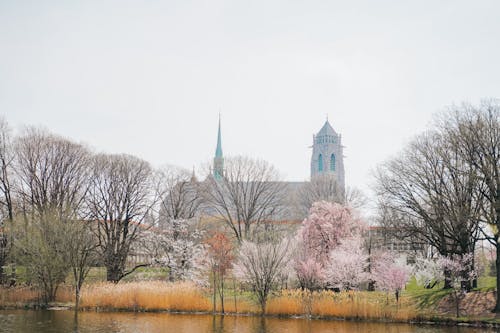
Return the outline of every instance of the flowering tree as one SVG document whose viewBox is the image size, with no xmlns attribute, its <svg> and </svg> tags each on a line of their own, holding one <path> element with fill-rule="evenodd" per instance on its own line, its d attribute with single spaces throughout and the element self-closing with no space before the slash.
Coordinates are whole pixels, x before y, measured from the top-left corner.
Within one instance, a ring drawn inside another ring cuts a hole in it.
<svg viewBox="0 0 500 333">
<path fill-rule="evenodd" d="M 206 246 L 208 257 L 208 266 L 213 276 L 213 293 L 214 313 L 216 306 L 216 293 L 217 289 L 220 298 L 222 314 L 224 311 L 224 281 L 227 271 L 231 268 L 233 259 L 233 246 L 228 238 L 222 233 L 218 232 L 206 241 Z"/>
<path fill-rule="evenodd" d="M 238 259 L 234 266 L 234 270 L 235 276 L 241 280 L 250 284 L 254 293 L 256 294 L 258 302 L 261 308 L 262 314 L 265 313 L 268 296 L 279 277 L 286 268 L 290 258 L 290 253 L 289 249 L 290 239 L 285 239 L 279 242 L 256 243 L 243 240 L 239 253 Z"/>
<path fill-rule="evenodd" d="M 459 317 L 459 313 L 460 301 L 467 290 L 467 285 L 470 285 L 470 281 L 476 278 L 476 273 L 473 267 L 473 254 L 469 253 L 462 256 L 440 257 L 438 263 L 443 271 L 447 272 L 446 277 L 450 279 L 450 284 L 456 308 L 456 316 Z"/>
<path fill-rule="evenodd" d="M 317 261 L 309 257 L 302 260 L 297 260 L 294 266 L 299 283 L 302 289 L 306 289 L 311 290 L 319 289 L 324 283 L 325 277 L 323 268 L 321 264 Z"/>
<path fill-rule="evenodd" d="M 444 279 L 443 270 L 440 264 L 436 259 L 428 258 L 417 258 L 415 264 L 413 268 L 413 273 L 416 279 L 418 285 L 424 286 L 426 288 L 430 289 L 434 287 L 438 283 Z"/>
<path fill-rule="evenodd" d="M 330 259 L 326 271 L 327 282 L 331 285 L 346 290 L 357 288 L 361 282 L 365 281 L 368 277 L 366 273 L 366 269 L 368 265 L 368 256 L 363 251 L 360 237 L 344 240 L 339 246 L 330 252 Z"/>
<path fill-rule="evenodd" d="M 392 290 L 395 294 L 396 302 L 399 302 L 399 296 L 401 291 L 405 286 L 408 281 L 410 274 L 410 270 L 408 266 L 402 263 L 397 262 L 391 254 L 386 252 L 372 258 L 373 262 L 371 272 L 371 276 L 374 281 L 377 288 L 388 292 Z"/>
<path fill-rule="evenodd" d="M 161 266 L 167 267 L 169 271 L 169 281 L 180 280 L 196 280 L 198 272 L 203 265 L 201 258 L 206 258 L 206 252 L 201 242 L 203 233 L 199 230 L 190 226 L 195 222 L 192 220 L 172 220 L 171 223 L 165 224 L 164 229 L 150 230 L 142 240 L 136 245 L 148 251 L 153 258 L 155 262 Z"/>
<path fill-rule="evenodd" d="M 297 276 L 303 288 L 314 289 L 324 284 L 325 269 L 329 264 L 329 258 L 331 251 L 337 247 L 343 240 L 358 236 L 363 227 L 362 222 L 354 216 L 351 209 L 336 203 L 321 201 L 313 204 L 309 215 L 303 222 L 297 236 L 299 245 L 298 254 L 295 265 Z"/>
</svg>

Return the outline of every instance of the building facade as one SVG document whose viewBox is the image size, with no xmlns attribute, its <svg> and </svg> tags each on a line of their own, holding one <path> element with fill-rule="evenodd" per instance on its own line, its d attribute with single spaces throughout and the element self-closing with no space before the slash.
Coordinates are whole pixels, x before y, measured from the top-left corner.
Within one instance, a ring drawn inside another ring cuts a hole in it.
<svg viewBox="0 0 500 333">
<path fill-rule="evenodd" d="M 336 132 L 327 120 L 323 126 L 317 134 L 313 135 L 313 139 L 311 163 L 311 178 L 316 177 L 314 176 L 329 174 L 335 176 L 340 188 L 345 192 L 345 176 L 343 156 L 343 147 L 341 141 L 341 135 Z"/>
</svg>

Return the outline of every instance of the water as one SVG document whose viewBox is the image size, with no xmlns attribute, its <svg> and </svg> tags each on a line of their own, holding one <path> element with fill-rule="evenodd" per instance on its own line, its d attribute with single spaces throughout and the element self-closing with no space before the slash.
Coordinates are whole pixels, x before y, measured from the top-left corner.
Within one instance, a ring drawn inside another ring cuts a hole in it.
<svg viewBox="0 0 500 333">
<path fill-rule="evenodd" d="M 294 319 L 264 318 L 240 316 L 220 316 L 185 314 L 147 313 L 110 313 L 80 312 L 76 318 L 73 311 L 35 311 L 13 310 L 11 311 L 0 311 L 0 332 L 31 333 L 57 333 L 61 332 L 96 333 L 127 333 L 131 332 L 150 333 L 162 332 L 173 333 L 294 333 L 355 333 L 359 332 L 368 333 L 468 333 L 493 332 L 493 330 L 458 327 L 443 327 L 400 324 L 355 322 L 341 321 Z"/>
</svg>

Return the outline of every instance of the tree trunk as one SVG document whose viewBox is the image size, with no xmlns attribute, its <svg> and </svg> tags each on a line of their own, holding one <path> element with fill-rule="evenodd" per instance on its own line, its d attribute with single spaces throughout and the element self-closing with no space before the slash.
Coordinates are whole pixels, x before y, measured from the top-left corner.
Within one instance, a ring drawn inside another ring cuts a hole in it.
<svg viewBox="0 0 500 333">
<path fill-rule="evenodd" d="M 118 283 L 121 279 L 123 275 L 123 271 L 118 267 L 116 265 L 106 266 L 106 278 L 108 282 Z"/>
<path fill-rule="evenodd" d="M 75 291 L 75 312 L 77 312 L 79 307 L 80 295 L 80 287 L 78 286 L 76 286 Z"/>
<path fill-rule="evenodd" d="M 3 266 L 3 264 L 4 263 L 0 262 L 0 285 L 1 285 L 5 284 L 6 280 L 5 278 L 5 274 Z"/>
<path fill-rule="evenodd" d="M 223 315 L 225 311 L 224 308 L 224 277 L 222 276 L 220 276 L 221 281 L 220 282 L 220 292 L 219 290 L 221 305 L 221 311 Z"/>
<path fill-rule="evenodd" d="M 216 275 L 214 271 L 213 276 L 213 312 L 215 315 L 216 311 L 216 285 L 217 287 L 216 279 Z"/>
<path fill-rule="evenodd" d="M 496 292 L 496 302 L 495 307 L 493 310 L 494 313 L 500 313 L 500 244 L 497 238 L 496 247 L 496 287 L 497 285 Z"/>
<path fill-rule="evenodd" d="M 449 270 L 445 269 L 444 272 L 444 285 L 443 289 L 451 289 L 452 287 L 451 278 L 451 274 Z"/>
<path fill-rule="evenodd" d="M 236 281 L 237 280 L 233 279 L 233 291 L 234 301 L 235 311 L 233 312 L 237 313 L 237 307 L 236 290 Z"/>
<path fill-rule="evenodd" d="M 496 292 L 496 302 L 495 307 L 493 311 L 495 313 L 500 313 L 500 250 L 499 235 L 497 234 L 495 238 L 496 240 L 496 287 L 497 285 Z M 497 187 L 495 199 L 494 203 L 495 205 L 496 220 L 495 224 L 498 229 L 500 226 L 500 187 Z"/>
</svg>

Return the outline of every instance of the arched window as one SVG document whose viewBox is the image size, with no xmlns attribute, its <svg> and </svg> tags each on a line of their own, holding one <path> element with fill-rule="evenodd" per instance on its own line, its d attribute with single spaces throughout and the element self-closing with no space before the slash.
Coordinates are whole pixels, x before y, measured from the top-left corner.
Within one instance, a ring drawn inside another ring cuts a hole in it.
<svg viewBox="0 0 500 333">
<path fill-rule="evenodd" d="M 333 154 L 331 155 L 330 164 L 330 171 L 335 171 L 336 166 L 335 165 L 336 160 L 335 159 L 335 155 Z"/>
<path fill-rule="evenodd" d="M 323 171 L 323 158 L 322 154 L 320 154 L 318 160 L 318 171 L 321 172 Z"/>
</svg>

